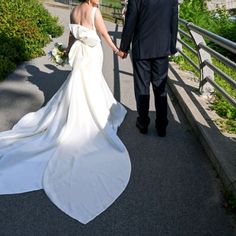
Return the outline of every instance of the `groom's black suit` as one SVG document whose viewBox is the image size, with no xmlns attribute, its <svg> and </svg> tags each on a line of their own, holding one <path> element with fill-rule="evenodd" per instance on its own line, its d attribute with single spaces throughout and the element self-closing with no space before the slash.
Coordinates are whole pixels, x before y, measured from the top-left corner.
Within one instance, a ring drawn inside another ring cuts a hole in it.
<svg viewBox="0 0 236 236">
<path fill-rule="evenodd" d="M 167 116 L 167 96 L 165 90 L 168 68 L 168 56 L 176 53 L 176 43 L 178 23 L 178 0 L 129 0 L 127 10 L 120 48 L 123 52 L 129 52 L 131 41 L 132 43 L 132 54 L 134 74 L 135 96 L 136 97 L 137 109 L 139 116 L 137 121 L 146 129 L 150 120 L 148 116 L 149 106 L 149 91 L 150 81 L 152 84 L 155 97 L 156 117 L 156 123 L 157 129 L 165 129 L 168 123 Z"/>
</svg>

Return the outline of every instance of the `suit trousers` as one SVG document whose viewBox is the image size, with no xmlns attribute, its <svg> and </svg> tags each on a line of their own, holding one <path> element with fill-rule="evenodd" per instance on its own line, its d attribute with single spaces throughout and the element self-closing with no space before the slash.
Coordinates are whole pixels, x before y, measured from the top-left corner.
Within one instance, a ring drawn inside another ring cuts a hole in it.
<svg viewBox="0 0 236 236">
<path fill-rule="evenodd" d="M 168 74 L 168 69 L 169 61 L 168 56 L 164 57 L 148 59 L 137 59 L 133 58 L 132 63 L 133 61 L 134 79 L 134 85 L 136 102 L 137 110 L 139 116 L 138 119 L 140 123 L 144 126 L 148 126 L 150 119 L 148 115 L 149 111 L 150 89 L 150 84 L 152 84 L 155 102 L 156 116 L 156 127 L 166 127 L 168 123 L 167 114 L 167 98 L 166 85 Z"/>
</svg>

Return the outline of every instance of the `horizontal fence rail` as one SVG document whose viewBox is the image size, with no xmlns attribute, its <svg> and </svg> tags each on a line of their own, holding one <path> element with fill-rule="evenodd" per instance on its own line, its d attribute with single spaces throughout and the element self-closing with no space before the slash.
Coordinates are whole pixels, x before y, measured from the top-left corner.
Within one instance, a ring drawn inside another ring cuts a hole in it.
<svg viewBox="0 0 236 236">
<path fill-rule="evenodd" d="M 107 4 L 103 3 L 99 5 L 99 7 L 103 15 L 104 16 L 108 18 L 112 18 L 115 23 L 118 24 L 120 21 L 123 25 L 124 23 L 124 17 L 122 15 L 122 6 L 118 7 L 115 7 L 110 4 Z"/>
<path fill-rule="evenodd" d="M 188 23 L 187 27 L 191 30 L 203 36 L 204 36 L 213 42 L 222 47 L 230 51 L 235 54 L 236 54 L 236 43 L 222 37 L 204 29 L 197 26 L 191 23 Z"/>
</svg>

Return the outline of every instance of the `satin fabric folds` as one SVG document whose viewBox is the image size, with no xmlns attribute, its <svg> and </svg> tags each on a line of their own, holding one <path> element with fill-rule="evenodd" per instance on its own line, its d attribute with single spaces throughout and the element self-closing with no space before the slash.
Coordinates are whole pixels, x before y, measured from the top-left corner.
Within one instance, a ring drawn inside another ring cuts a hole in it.
<svg viewBox="0 0 236 236">
<path fill-rule="evenodd" d="M 71 24 L 70 29 L 76 39 L 70 51 L 69 60 L 72 67 L 72 71 L 59 90 L 46 105 L 36 112 L 25 115 L 11 130 L 0 133 L 0 194 L 9 194 L 26 192 L 35 190 L 44 189 L 46 194 L 54 204 L 68 215 L 84 224 L 88 223 L 112 204 L 123 191 L 128 183 L 131 170 L 129 155 L 126 148 L 119 138 L 116 133 L 126 114 L 125 108 L 115 100 L 103 77 L 102 70 L 103 54 L 100 41 L 96 31 L 77 24 Z"/>
</svg>

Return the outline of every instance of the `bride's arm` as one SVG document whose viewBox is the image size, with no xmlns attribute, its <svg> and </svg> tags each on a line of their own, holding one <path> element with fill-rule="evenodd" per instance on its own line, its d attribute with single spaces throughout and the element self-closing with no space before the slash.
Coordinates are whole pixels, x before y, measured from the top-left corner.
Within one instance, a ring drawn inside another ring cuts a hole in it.
<svg viewBox="0 0 236 236">
<path fill-rule="evenodd" d="M 114 52 L 116 54 L 120 56 L 121 57 L 123 57 L 123 52 L 119 51 L 119 50 L 115 44 L 113 42 L 110 36 L 107 31 L 103 18 L 99 9 L 97 9 L 95 19 L 95 25 L 96 29 L 100 35 L 104 38 L 106 42 L 111 48 Z"/>
<path fill-rule="evenodd" d="M 68 54 L 72 46 L 75 41 L 76 40 L 71 32 L 69 33 L 68 42 L 68 47 L 66 49 L 66 53 Z M 73 21 L 74 9 L 73 9 L 70 15 L 70 22 L 72 25 Z"/>
<path fill-rule="evenodd" d="M 71 32 L 69 34 L 68 42 L 68 46 L 66 50 L 66 51 L 68 54 L 70 50 L 75 40 L 75 39 Z"/>
</svg>

